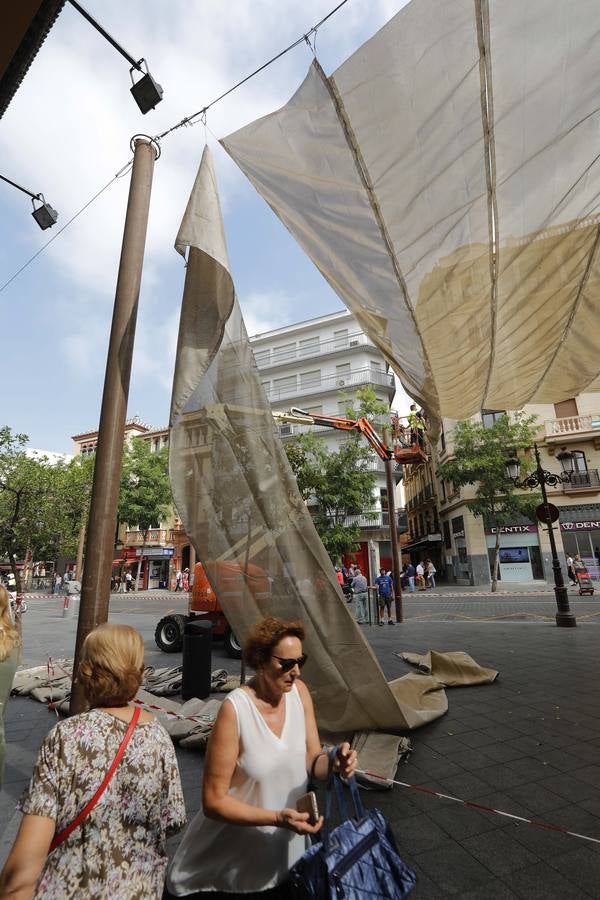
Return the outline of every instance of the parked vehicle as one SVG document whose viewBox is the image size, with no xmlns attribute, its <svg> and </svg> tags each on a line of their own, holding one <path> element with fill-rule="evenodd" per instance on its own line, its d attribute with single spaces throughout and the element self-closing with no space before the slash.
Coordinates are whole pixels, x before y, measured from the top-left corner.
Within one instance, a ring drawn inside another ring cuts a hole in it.
<svg viewBox="0 0 600 900">
<path fill-rule="evenodd" d="M 189 593 L 188 615 L 173 614 L 163 617 L 157 625 L 155 632 L 155 642 L 162 651 L 168 653 L 178 652 L 182 649 L 185 624 L 190 620 L 200 618 L 211 621 L 213 626 L 213 637 L 222 637 L 226 651 L 233 658 L 241 658 L 241 647 L 220 606 L 217 595 L 222 598 L 226 597 L 232 602 L 243 602 L 244 589 L 247 587 L 255 597 L 264 596 L 269 590 L 269 583 L 265 572 L 257 566 L 250 564 L 246 568 L 237 561 L 221 561 L 216 564 L 216 594 L 201 563 L 197 563 L 194 570 L 194 580 L 192 589 Z"/>
</svg>

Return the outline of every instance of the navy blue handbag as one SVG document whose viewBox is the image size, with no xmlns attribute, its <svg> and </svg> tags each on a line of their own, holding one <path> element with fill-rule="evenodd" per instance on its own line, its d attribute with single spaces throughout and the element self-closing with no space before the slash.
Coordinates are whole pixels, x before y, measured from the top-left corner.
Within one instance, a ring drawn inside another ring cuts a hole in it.
<svg viewBox="0 0 600 900">
<path fill-rule="evenodd" d="M 309 848 L 290 871 L 293 896 L 299 900 L 311 898 L 338 900 L 360 900 L 380 898 L 399 900 L 407 896 L 416 884 L 416 874 L 401 860 L 390 826 L 382 813 L 377 808 L 365 812 L 355 778 L 347 780 L 356 816 L 348 817 L 343 783 L 337 774 L 331 772 L 335 750 L 330 753 L 330 771 L 326 791 L 323 832 L 323 840 Z M 341 820 L 340 825 L 330 831 L 334 791 Z"/>
</svg>

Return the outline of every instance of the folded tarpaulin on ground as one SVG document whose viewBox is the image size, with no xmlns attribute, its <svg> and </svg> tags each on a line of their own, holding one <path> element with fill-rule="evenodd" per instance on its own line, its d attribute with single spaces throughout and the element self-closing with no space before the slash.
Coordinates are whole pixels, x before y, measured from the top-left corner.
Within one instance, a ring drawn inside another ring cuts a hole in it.
<svg viewBox="0 0 600 900">
<path fill-rule="evenodd" d="M 454 686 L 484 684 L 493 682 L 498 676 L 498 671 L 480 666 L 470 655 L 463 651 L 438 652 L 430 649 L 423 655 L 412 652 L 403 652 L 398 654 L 404 661 L 417 667 L 422 673 L 431 677 L 445 686 Z"/>
</svg>

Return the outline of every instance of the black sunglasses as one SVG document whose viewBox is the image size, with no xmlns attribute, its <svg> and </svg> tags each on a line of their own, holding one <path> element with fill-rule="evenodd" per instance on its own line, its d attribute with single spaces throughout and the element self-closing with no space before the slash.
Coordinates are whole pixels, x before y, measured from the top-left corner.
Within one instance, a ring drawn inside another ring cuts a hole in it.
<svg viewBox="0 0 600 900">
<path fill-rule="evenodd" d="M 306 654 L 303 654 L 299 659 L 291 658 L 283 658 L 273 655 L 273 658 L 277 659 L 281 667 L 282 672 L 289 672 L 297 665 L 299 669 L 302 669 L 308 658 Z"/>
</svg>

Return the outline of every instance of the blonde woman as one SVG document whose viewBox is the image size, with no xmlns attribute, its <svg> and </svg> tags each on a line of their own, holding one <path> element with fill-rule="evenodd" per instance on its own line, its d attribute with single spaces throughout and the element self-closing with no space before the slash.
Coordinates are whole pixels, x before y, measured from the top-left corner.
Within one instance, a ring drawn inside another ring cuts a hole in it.
<svg viewBox="0 0 600 900">
<path fill-rule="evenodd" d="M 130 705 L 141 684 L 144 665 L 143 641 L 139 633 L 128 625 L 103 624 L 91 632 L 84 642 L 78 675 L 91 710 L 58 723 L 44 739 L 28 790 L 19 804 L 24 816 L 14 844 L 0 877 L 0 896 L 26 900 L 33 898 L 104 898 L 112 900 L 150 900 L 161 897 L 167 860 L 166 838 L 185 824 L 185 811 L 176 757 L 170 737 L 153 716 Z M 81 814 L 89 806 L 122 750 L 122 755 L 99 801 L 81 821 Z M 75 820 L 81 822 L 65 837 Z"/>
<path fill-rule="evenodd" d="M 10 596 L 3 584 L 0 588 L 0 786 L 2 785 L 5 753 L 4 714 L 10 693 L 17 664 L 20 645 L 20 636 L 11 616 L 10 603 Z"/>
</svg>

